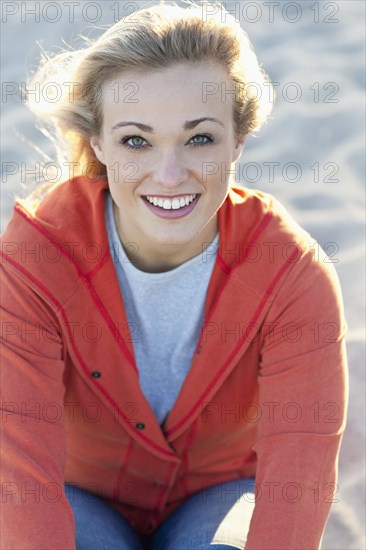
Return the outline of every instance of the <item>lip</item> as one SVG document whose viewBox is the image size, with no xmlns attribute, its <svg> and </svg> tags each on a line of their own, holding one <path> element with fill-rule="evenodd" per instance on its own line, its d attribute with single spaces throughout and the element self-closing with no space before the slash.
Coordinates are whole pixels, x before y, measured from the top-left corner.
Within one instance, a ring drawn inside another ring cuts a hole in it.
<svg viewBox="0 0 366 550">
<path fill-rule="evenodd" d="M 201 194 L 193 193 L 189 193 L 192 195 L 196 195 L 196 198 L 189 204 L 179 209 L 164 209 L 160 207 L 155 206 L 145 199 L 146 195 L 142 196 L 142 199 L 147 208 L 159 218 L 168 219 L 179 219 L 187 216 L 195 209 L 197 204 L 200 200 Z M 166 198 L 170 199 L 182 197 L 187 196 L 187 194 L 183 194 L 179 195 L 147 195 L 159 198 Z"/>
</svg>

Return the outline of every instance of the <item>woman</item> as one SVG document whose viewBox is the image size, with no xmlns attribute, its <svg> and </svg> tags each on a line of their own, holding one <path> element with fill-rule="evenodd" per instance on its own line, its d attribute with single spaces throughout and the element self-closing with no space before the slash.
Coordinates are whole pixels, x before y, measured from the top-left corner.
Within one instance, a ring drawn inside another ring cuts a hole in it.
<svg viewBox="0 0 366 550">
<path fill-rule="evenodd" d="M 244 32 L 231 16 L 215 4 L 184 7 L 155 5 L 117 23 L 86 49 L 57 55 L 33 77 L 45 87 L 56 81 L 63 93 L 59 100 L 31 106 L 56 132 L 56 139 L 69 148 L 59 166 L 73 169 L 73 175 L 52 187 L 40 198 L 17 204 L 2 241 L 4 338 L 3 459 L 3 543 L 5 548 L 94 549 L 248 549 L 319 548 L 332 501 L 337 500 L 337 462 L 347 406 L 347 381 L 342 298 L 336 273 L 312 239 L 272 196 L 229 181 L 247 135 L 260 129 L 270 111 L 268 83 Z"/>
</svg>

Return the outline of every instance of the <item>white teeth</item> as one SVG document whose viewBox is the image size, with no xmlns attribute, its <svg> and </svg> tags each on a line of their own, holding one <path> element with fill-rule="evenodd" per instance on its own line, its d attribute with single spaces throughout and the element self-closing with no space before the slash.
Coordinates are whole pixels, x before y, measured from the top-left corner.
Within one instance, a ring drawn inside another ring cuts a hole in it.
<svg viewBox="0 0 366 550">
<path fill-rule="evenodd" d="M 147 201 L 154 205 L 167 210 L 172 209 L 176 210 L 186 206 L 194 200 L 198 196 L 194 194 L 195 195 L 188 195 L 184 197 L 175 198 L 171 200 L 172 199 L 164 198 L 164 199 L 152 196 L 146 196 Z"/>
</svg>

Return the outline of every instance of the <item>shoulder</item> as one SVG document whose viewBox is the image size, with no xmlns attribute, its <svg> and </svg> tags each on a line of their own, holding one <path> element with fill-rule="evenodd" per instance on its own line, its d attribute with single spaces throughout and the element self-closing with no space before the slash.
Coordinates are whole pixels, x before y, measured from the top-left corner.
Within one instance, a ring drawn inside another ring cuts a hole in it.
<svg viewBox="0 0 366 550">
<path fill-rule="evenodd" d="M 248 262 L 255 255 L 263 260 L 273 264 L 279 265 L 293 257 L 297 258 L 307 252 L 311 254 L 311 250 L 316 249 L 316 240 L 302 227 L 297 223 L 280 201 L 270 194 L 259 190 L 233 186 L 229 189 L 229 193 L 219 215 L 221 243 L 227 247 L 228 243 L 233 243 L 243 251 L 240 260 L 234 263 Z"/>
<path fill-rule="evenodd" d="M 85 178 L 76 178 L 61 184 L 48 194 L 34 211 L 27 207 L 27 202 L 15 204 L 12 216 L 6 229 L 1 238 L 1 254 L 3 267 L 23 278 L 30 284 L 32 279 L 36 277 L 40 280 L 49 279 L 51 271 L 55 269 L 63 272 L 65 276 L 69 273 L 71 280 L 75 273 L 88 273 L 95 263 L 91 264 L 90 256 L 86 252 L 86 247 L 93 248 L 93 259 L 97 250 L 98 258 L 104 255 L 108 248 L 104 217 L 104 195 L 108 183 L 104 180 L 89 180 Z"/>
<path fill-rule="evenodd" d="M 231 187 L 221 217 L 220 236 L 221 240 L 219 254 L 228 271 L 235 272 L 235 277 L 258 295 L 271 295 L 271 299 L 278 303 L 280 297 L 286 294 L 286 300 L 300 300 L 301 295 L 310 301 L 306 304 L 309 309 L 321 307 L 322 302 L 326 307 L 331 305 L 343 309 L 339 279 L 332 261 L 325 253 L 315 238 L 296 222 L 284 206 L 272 195 L 258 190 L 241 187 Z"/>
<path fill-rule="evenodd" d="M 106 180 L 90 180 L 80 176 L 59 185 L 42 199 L 40 203 L 33 209 L 27 200 L 15 202 L 12 216 L 6 229 L 1 237 L 2 243 L 11 242 L 15 243 L 19 241 L 26 242 L 31 228 L 35 230 L 39 237 L 60 242 L 68 238 L 85 239 L 92 239 L 98 232 L 100 224 L 104 222 L 104 192 L 108 185 Z"/>
<path fill-rule="evenodd" d="M 90 233 L 100 217 L 103 213 L 103 206 L 104 202 L 103 198 L 104 192 L 108 185 L 106 179 L 100 179 L 92 180 L 88 178 L 81 177 L 77 177 L 60 185 L 43 200 L 35 212 L 35 219 L 40 223 L 52 230 L 56 229 L 58 226 L 62 226 L 63 230 L 76 228 L 80 230 L 82 226 L 81 222 L 84 218 L 88 223 Z"/>
<path fill-rule="evenodd" d="M 240 234 L 241 228 L 248 227 L 254 228 L 261 224 L 265 219 L 269 225 L 267 232 L 277 232 L 285 237 L 292 238 L 296 237 L 299 240 L 306 240 L 311 239 L 310 234 L 295 221 L 283 204 L 271 194 L 257 189 L 251 189 L 243 187 L 232 186 L 229 190 L 225 215 L 229 218 L 232 217 L 237 221 L 237 230 Z"/>
</svg>

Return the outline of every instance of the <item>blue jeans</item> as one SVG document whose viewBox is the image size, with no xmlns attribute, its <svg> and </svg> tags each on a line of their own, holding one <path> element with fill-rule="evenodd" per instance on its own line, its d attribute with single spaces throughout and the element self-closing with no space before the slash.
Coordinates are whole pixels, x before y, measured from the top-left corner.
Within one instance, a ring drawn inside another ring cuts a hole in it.
<svg viewBox="0 0 366 550">
<path fill-rule="evenodd" d="M 73 510 L 76 524 L 76 550 L 221 550 L 244 549 L 254 505 L 255 479 L 246 478 L 231 481 L 208 487 L 189 497 L 176 509 L 154 533 L 147 537 L 140 537 L 128 523 L 115 509 L 98 497 L 76 487 L 66 484 L 65 491 Z"/>
</svg>

